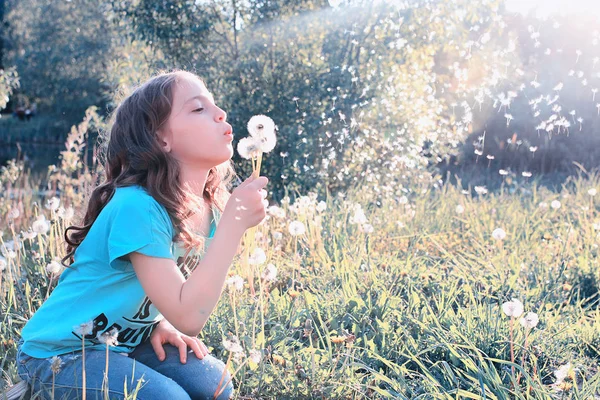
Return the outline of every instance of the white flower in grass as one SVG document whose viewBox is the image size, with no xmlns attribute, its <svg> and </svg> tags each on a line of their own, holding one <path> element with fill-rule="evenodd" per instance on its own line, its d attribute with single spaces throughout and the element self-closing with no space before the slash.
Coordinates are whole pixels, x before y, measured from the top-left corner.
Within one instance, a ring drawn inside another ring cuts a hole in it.
<svg viewBox="0 0 600 400">
<path fill-rule="evenodd" d="M 257 157 L 261 154 L 260 144 L 257 140 L 252 137 L 247 137 L 240 139 L 237 145 L 237 150 L 240 156 L 245 159 L 249 159 Z"/>
<path fill-rule="evenodd" d="M 249 257 L 248 261 L 250 265 L 259 265 L 263 264 L 266 260 L 267 258 L 265 253 L 263 249 L 258 247 L 254 249 L 252 253 Z"/>
<path fill-rule="evenodd" d="M 260 152 L 267 153 L 273 150 L 276 144 L 275 124 L 272 119 L 264 115 L 255 115 L 249 121 L 247 127 L 250 134 L 256 141 L 259 145 Z"/>
<path fill-rule="evenodd" d="M 51 262 L 46 265 L 46 271 L 51 274 L 56 274 L 60 273 L 62 269 L 62 265 L 57 261 L 56 260 L 52 260 Z"/>
<path fill-rule="evenodd" d="M 92 334 L 93 330 L 94 324 L 92 320 L 91 320 L 78 325 L 73 327 L 74 332 L 81 336 L 84 336 Z"/>
<path fill-rule="evenodd" d="M 243 349 L 239 342 L 239 339 L 234 335 L 230 335 L 229 337 L 223 340 L 223 347 L 228 351 L 235 353 L 242 353 Z"/>
<path fill-rule="evenodd" d="M 38 234 L 30 229 L 27 232 L 21 231 L 21 236 L 24 238 L 22 239 L 27 239 L 31 240 L 36 238 Z"/>
<path fill-rule="evenodd" d="M 401 196 L 398 200 L 399 204 L 407 204 L 408 202 L 408 198 L 405 196 Z"/>
<path fill-rule="evenodd" d="M 357 204 L 354 209 L 354 213 L 350 218 L 349 222 L 352 224 L 364 224 L 368 222 L 366 217 L 362 208 L 359 204 Z"/>
<path fill-rule="evenodd" d="M 556 370 L 555 369 L 554 374 L 557 380 L 556 379 L 555 385 L 559 385 L 560 384 L 574 372 L 574 370 L 570 362 L 566 364 L 561 366 Z"/>
<path fill-rule="evenodd" d="M 0 257 L 0 272 L 4 270 L 7 266 L 7 262 L 5 258 L 1 256 Z"/>
<path fill-rule="evenodd" d="M 322 201 L 321 201 L 317 204 L 316 209 L 318 212 L 322 212 L 326 209 L 327 205 L 326 202 Z"/>
<path fill-rule="evenodd" d="M 305 226 L 301 221 L 292 221 L 289 225 L 289 233 L 293 236 L 297 236 L 305 234 L 306 231 Z"/>
<path fill-rule="evenodd" d="M 259 364 L 262 358 L 262 354 L 260 350 L 256 350 L 252 349 L 254 350 L 250 350 L 249 355 L 250 360 L 257 364 Z"/>
<path fill-rule="evenodd" d="M 464 213 L 465 209 L 462 205 L 457 205 L 455 211 L 457 214 L 461 214 Z"/>
<path fill-rule="evenodd" d="M 65 208 L 61 206 L 56 210 L 55 215 L 59 218 L 64 218 L 65 210 Z"/>
<path fill-rule="evenodd" d="M 506 237 L 506 233 L 503 229 L 499 228 L 496 228 L 492 233 L 492 237 L 496 240 L 504 240 Z"/>
<path fill-rule="evenodd" d="M 542 209 L 546 209 L 548 208 L 548 204 L 547 202 L 543 202 L 543 201 L 539 203 L 539 208 Z"/>
<path fill-rule="evenodd" d="M 117 328 L 113 327 L 110 331 L 105 331 L 107 332 L 101 333 L 99 332 L 97 335 L 97 339 L 102 343 L 107 345 L 108 346 L 116 346 L 120 343 L 117 340 L 118 336 L 118 332 L 119 333 Z"/>
<path fill-rule="evenodd" d="M 557 200 L 555 200 L 551 202 L 550 206 L 554 209 L 559 209 L 561 206 L 561 202 Z"/>
<path fill-rule="evenodd" d="M 45 217 L 42 213 L 42 215 L 38 216 L 36 220 L 33 222 L 32 226 L 32 230 L 37 234 L 46 234 L 50 228 L 50 224 L 48 220 L 47 221 Z"/>
<path fill-rule="evenodd" d="M 234 275 L 228 278 L 227 278 L 225 282 L 230 290 L 234 289 L 238 291 L 242 291 L 244 286 L 244 281 L 242 277 L 238 275 Z"/>
<path fill-rule="evenodd" d="M 502 304 L 502 309 L 503 311 L 507 316 L 516 318 L 522 315 L 524 308 L 523 304 L 518 300 L 513 298 L 511 301 L 506 302 Z"/>
<path fill-rule="evenodd" d="M 10 241 L 3 243 L 0 247 L 0 251 L 2 255 L 8 259 L 13 259 L 17 257 L 17 253 L 15 252 L 14 245 L 14 241 Z"/>
<path fill-rule="evenodd" d="M 45 206 L 48 209 L 52 211 L 56 211 L 59 208 L 60 200 L 58 197 L 52 197 L 46 201 Z"/>
<path fill-rule="evenodd" d="M 539 318 L 537 314 L 533 312 L 528 312 L 525 316 L 520 319 L 520 324 L 524 327 L 528 329 L 532 329 L 537 326 L 539 322 Z"/>
<path fill-rule="evenodd" d="M 52 358 L 48 360 L 51 365 L 51 370 L 53 373 L 55 375 L 59 373 L 64 363 L 61 358 L 57 356 L 53 356 Z"/>
<path fill-rule="evenodd" d="M 10 210 L 7 215 L 10 220 L 16 219 L 20 216 L 20 212 L 18 208 L 14 208 Z"/>
<path fill-rule="evenodd" d="M 66 220 L 70 220 L 72 219 L 74 215 L 74 211 L 73 207 L 70 206 L 66 208 L 64 215 L 64 219 Z"/>
<path fill-rule="evenodd" d="M 267 207 L 267 210 L 268 214 L 279 219 L 283 219 L 286 215 L 285 210 L 278 206 L 274 205 Z"/>
<path fill-rule="evenodd" d="M 373 226 L 371 224 L 367 223 L 359 225 L 359 228 L 362 232 L 367 233 L 372 233 L 374 230 Z"/>
<path fill-rule="evenodd" d="M 594 195 L 595 197 L 597 193 L 597 189 L 593 188 L 592 188 L 588 190 L 588 194 L 593 197 Z"/>
<path fill-rule="evenodd" d="M 271 282 L 276 280 L 278 270 L 277 269 L 275 265 L 271 263 L 268 263 L 262 275 L 262 279 L 266 281 Z"/>
</svg>

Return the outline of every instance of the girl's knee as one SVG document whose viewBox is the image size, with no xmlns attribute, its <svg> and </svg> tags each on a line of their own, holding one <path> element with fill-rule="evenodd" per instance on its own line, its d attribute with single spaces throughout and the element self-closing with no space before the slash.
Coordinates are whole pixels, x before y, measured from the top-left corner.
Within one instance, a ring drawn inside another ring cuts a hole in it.
<svg viewBox="0 0 600 400">
<path fill-rule="evenodd" d="M 211 355 L 207 355 L 201 360 L 197 359 L 197 369 L 194 379 L 190 380 L 190 387 L 186 389 L 193 400 L 206 399 L 213 399 L 216 393 L 220 393 L 217 399 L 219 400 L 230 399 L 233 395 L 234 389 L 231 374 L 227 371 L 223 362 Z"/>
</svg>

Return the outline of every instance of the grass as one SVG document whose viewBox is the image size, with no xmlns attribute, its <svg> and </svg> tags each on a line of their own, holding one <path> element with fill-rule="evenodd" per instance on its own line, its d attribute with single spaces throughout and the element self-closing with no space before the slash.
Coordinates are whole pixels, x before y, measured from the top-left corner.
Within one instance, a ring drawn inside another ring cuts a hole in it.
<svg viewBox="0 0 600 400">
<path fill-rule="evenodd" d="M 598 307 L 598 245 L 600 241 L 599 196 L 591 196 L 587 190 L 600 187 L 599 174 L 568 178 L 559 192 L 531 183 L 505 182 L 498 191 L 479 196 L 453 185 L 417 184 L 406 198 L 383 198 L 379 204 L 373 202 L 374 195 L 359 190 L 324 199 L 327 209 L 317 212 L 315 196 L 308 195 L 279 205 L 285 212 L 283 219 L 272 215 L 256 229 L 254 244 L 266 251 L 267 260 L 254 271 L 255 297 L 251 296 L 247 280 L 241 291 L 229 286 L 200 336 L 216 357 L 227 360 L 239 398 L 325 398 L 348 399 L 378 398 L 477 399 L 588 399 L 600 394 L 598 367 L 600 315 Z M 53 221 L 51 231 L 26 241 L 1 275 L 0 292 L 1 315 L 0 338 L 4 384 L 18 380 L 14 359 L 20 330 L 57 283 L 44 266 L 65 251 L 59 238 L 67 221 L 39 205 L 46 201 L 28 189 L 44 186 L 16 167 L 1 175 L 0 224 L 5 244 L 32 225 L 36 215 L 43 214 Z M 540 323 L 529 332 L 513 319 L 514 335 L 511 342 L 510 319 L 502 311 L 502 304 L 513 297 L 522 301 L 526 310 L 539 314 Z M 230 333 L 235 334 L 245 352 L 242 357 L 231 357 L 222 340 Z M 62 191 L 61 206 L 73 205 L 79 212 L 83 204 L 75 189 Z M 356 204 L 360 204 L 373 232 L 365 233 L 357 221 Z M 291 237 L 287 226 L 295 219 L 306 225 L 306 234 Z M 278 268 L 277 278 L 269 282 L 260 278 L 269 262 Z M 246 262 L 237 257 L 231 271 L 246 278 Z M 569 363 L 572 367 L 564 380 L 557 380 L 556 370 Z M 507 232 L 502 242 L 491 237 L 496 227 Z M 258 350 L 262 356 L 258 364 L 247 357 L 250 350 Z M 82 168 L 66 168 L 69 176 L 88 173 Z M 16 207 L 22 211 L 17 219 L 10 219 L 7 214 Z M 560 209 L 550 207 L 552 200 L 560 200 Z M 69 185 L 83 184 L 84 180 L 71 180 Z"/>
</svg>

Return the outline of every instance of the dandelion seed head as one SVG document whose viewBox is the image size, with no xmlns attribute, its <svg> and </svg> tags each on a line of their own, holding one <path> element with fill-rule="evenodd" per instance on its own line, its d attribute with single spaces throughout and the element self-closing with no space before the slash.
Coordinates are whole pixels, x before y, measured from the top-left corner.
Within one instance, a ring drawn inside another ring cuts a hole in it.
<svg viewBox="0 0 600 400">
<path fill-rule="evenodd" d="M 290 223 L 288 228 L 289 232 L 292 236 L 298 236 L 303 235 L 306 231 L 305 226 L 301 221 L 295 220 Z"/>
<path fill-rule="evenodd" d="M 527 329 L 531 329 L 535 328 L 538 324 L 539 322 L 539 318 L 537 314 L 533 312 L 528 312 L 527 314 L 520 319 L 520 324 Z"/>
<path fill-rule="evenodd" d="M 227 278 L 225 282 L 227 286 L 230 290 L 234 290 L 234 289 L 241 292 L 243 290 L 244 284 L 244 280 L 241 276 L 237 275 L 234 275 L 228 278 Z"/>
<path fill-rule="evenodd" d="M 516 318 L 522 315 L 522 314 L 524 310 L 523 304 L 518 300 L 513 298 L 511 301 L 506 302 L 502 304 L 502 309 L 503 311 L 507 316 Z"/>
</svg>

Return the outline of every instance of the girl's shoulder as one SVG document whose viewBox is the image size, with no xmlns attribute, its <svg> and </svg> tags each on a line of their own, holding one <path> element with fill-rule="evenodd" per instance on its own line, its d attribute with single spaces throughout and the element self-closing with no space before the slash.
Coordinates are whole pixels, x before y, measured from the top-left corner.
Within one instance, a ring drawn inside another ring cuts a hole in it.
<svg viewBox="0 0 600 400">
<path fill-rule="evenodd" d="M 150 217 L 159 218 L 167 222 L 171 220 L 165 207 L 154 198 L 143 186 L 136 185 L 117 187 L 113 196 L 107 204 L 107 208 L 111 209 L 115 212 L 126 215 L 131 214 L 135 215 L 141 213 Z"/>
</svg>

